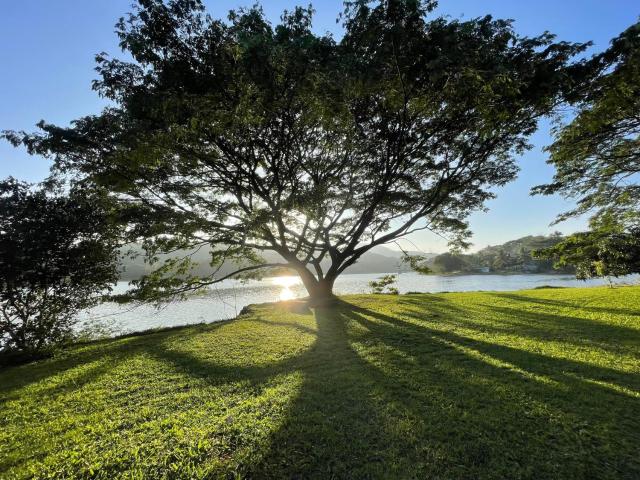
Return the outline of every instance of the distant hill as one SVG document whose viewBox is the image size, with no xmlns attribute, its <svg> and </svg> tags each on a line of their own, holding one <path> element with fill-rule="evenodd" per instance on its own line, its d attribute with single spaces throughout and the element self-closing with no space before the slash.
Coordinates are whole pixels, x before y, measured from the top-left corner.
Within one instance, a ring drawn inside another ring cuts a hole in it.
<svg viewBox="0 0 640 480">
<path fill-rule="evenodd" d="M 412 251 L 407 253 L 427 256 L 428 263 L 435 273 L 573 273 L 573 269 L 569 267 L 562 270 L 554 270 L 552 261 L 532 258 L 532 251 L 552 246 L 564 238 L 560 233 L 547 236 L 527 236 L 494 246 L 489 246 L 475 253 L 458 255 L 447 253 L 443 254 L 427 253 Z M 377 273 L 402 273 L 411 271 L 408 265 L 401 261 L 402 252 L 381 245 L 364 254 L 360 260 L 344 272 L 354 274 Z M 128 258 L 122 263 L 123 271 L 120 279 L 127 280 L 137 279 L 152 270 L 144 261 L 144 257 L 140 255 L 135 258 Z M 199 265 L 194 271 L 201 276 L 211 275 L 214 271 L 209 265 L 209 252 L 203 249 L 192 254 L 192 259 Z M 217 272 L 219 276 L 227 275 L 238 268 L 237 264 L 228 263 Z M 274 252 L 263 252 L 262 256 L 268 262 L 279 262 L 283 260 Z M 323 268 L 328 268 L 328 261 L 323 261 Z M 137 252 L 143 253 L 139 247 L 133 247 Z M 184 251 L 175 255 L 184 255 Z"/>
<path fill-rule="evenodd" d="M 402 252 L 382 246 L 377 246 L 362 256 L 359 261 L 345 270 L 345 272 L 354 274 L 363 273 L 382 273 L 407 272 L 411 269 L 401 261 Z M 121 276 L 122 281 L 136 279 L 151 271 L 151 267 L 144 262 L 141 247 L 134 247 L 130 249 L 140 254 L 134 258 L 125 258 L 122 264 L 123 272 Z M 209 265 L 209 252 L 203 249 L 192 254 L 192 259 L 199 265 L 195 270 L 199 275 L 204 276 L 212 274 L 213 270 Z M 229 263 L 221 268 L 218 273 L 220 277 L 233 272 L 239 266 Z M 279 262 L 283 260 L 274 252 L 263 252 L 262 256 L 268 262 Z M 408 252 L 412 254 L 421 254 L 431 259 L 438 254 L 432 253 L 427 254 L 416 252 Z M 322 266 L 328 269 L 329 263 L 325 261 Z M 174 254 L 176 256 L 183 255 L 187 252 Z"/>
<path fill-rule="evenodd" d="M 533 251 L 553 246 L 565 238 L 561 234 L 557 233 L 547 236 L 527 236 L 507 242 L 501 245 L 489 246 L 475 253 L 459 255 L 448 253 L 439 255 L 433 258 L 431 262 L 433 270 L 438 273 L 452 273 L 456 272 L 471 273 L 574 273 L 573 267 L 568 267 L 560 270 L 554 269 L 552 260 L 537 259 L 532 256 Z"/>
</svg>

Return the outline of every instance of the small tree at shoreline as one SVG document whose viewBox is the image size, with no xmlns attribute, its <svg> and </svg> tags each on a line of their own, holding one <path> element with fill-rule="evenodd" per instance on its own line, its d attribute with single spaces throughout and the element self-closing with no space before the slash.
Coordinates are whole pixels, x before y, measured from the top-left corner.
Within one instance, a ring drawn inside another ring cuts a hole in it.
<svg viewBox="0 0 640 480">
<path fill-rule="evenodd" d="M 385 293 L 397 295 L 399 292 L 397 285 L 397 275 L 389 274 L 391 275 L 384 275 L 373 281 L 370 281 L 368 284 L 371 289 L 372 293 L 377 294 L 381 294 Z"/>
<path fill-rule="evenodd" d="M 518 173 L 513 157 L 529 147 L 526 139 L 535 131 L 538 119 L 551 113 L 584 76 L 584 67 L 569 60 L 586 46 L 555 41 L 549 33 L 531 39 L 516 35 L 510 22 L 487 17 L 463 21 L 428 17 L 436 2 L 399 0 L 381 2 L 349 1 L 343 16 L 345 36 L 339 41 L 312 33 L 312 9 L 295 8 L 273 28 L 259 7 L 231 13 L 227 22 L 206 16 L 198 0 L 147 0 L 117 26 L 122 48 L 134 59 L 128 63 L 99 54 L 95 89 L 114 104 L 99 115 L 80 118 L 68 129 L 40 122 L 40 134 L 4 132 L 10 142 L 26 145 L 31 153 L 54 157 L 57 170 L 108 188 L 127 211 L 131 240 L 144 239 L 149 259 L 163 252 L 209 248 L 213 267 L 237 259 L 242 265 L 231 275 L 202 278 L 191 273 L 190 257 L 169 260 L 137 284 L 137 297 L 150 299 L 183 294 L 233 276 L 272 267 L 295 269 L 314 301 L 330 300 L 335 279 L 370 249 L 424 228 L 448 235 L 454 245 L 464 245 L 469 233 L 466 217 L 494 196 L 490 188 L 508 183 Z M 283 260 L 272 264 L 260 259 L 260 251 L 275 251 Z"/>
</svg>

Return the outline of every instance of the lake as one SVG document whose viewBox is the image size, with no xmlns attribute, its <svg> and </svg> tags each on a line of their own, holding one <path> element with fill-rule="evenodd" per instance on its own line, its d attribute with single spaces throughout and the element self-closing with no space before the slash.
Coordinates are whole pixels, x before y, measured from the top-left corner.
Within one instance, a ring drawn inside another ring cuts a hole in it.
<svg viewBox="0 0 640 480">
<path fill-rule="evenodd" d="M 84 322 L 103 327 L 111 334 L 118 334 L 149 329 L 223 320 L 237 316 L 243 307 L 249 304 L 287 300 L 306 296 L 306 292 L 298 277 L 274 277 L 244 282 L 229 279 L 216 285 L 207 292 L 184 301 L 167 304 L 158 309 L 150 305 L 123 305 L 105 303 L 80 316 Z M 520 274 L 516 275 L 458 275 L 454 276 L 422 275 L 415 273 L 403 273 L 398 276 L 398 286 L 400 293 L 415 292 L 472 291 L 499 291 L 529 289 L 543 286 L 580 287 L 603 285 L 608 282 L 603 279 L 580 281 L 569 275 Z M 338 294 L 370 293 L 368 282 L 379 278 L 384 274 L 344 274 L 336 280 L 334 291 Z M 620 278 L 615 283 L 638 283 L 640 276 Z M 121 292 L 127 289 L 127 282 L 120 282 L 114 291 Z"/>
</svg>

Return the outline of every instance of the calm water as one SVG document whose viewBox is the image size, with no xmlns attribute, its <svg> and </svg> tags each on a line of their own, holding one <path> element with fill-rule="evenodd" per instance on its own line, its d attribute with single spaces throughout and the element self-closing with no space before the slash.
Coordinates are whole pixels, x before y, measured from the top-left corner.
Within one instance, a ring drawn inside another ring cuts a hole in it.
<svg viewBox="0 0 640 480">
<path fill-rule="evenodd" d="M 82 317 L 93 324 L 103 325 L 113 333 L 120 333 L 187 324 L 216 321 L 235 317 L 245 305 L 256 303 L 271 302 L 307 296 L 305 291 L 298 277 L 274 277 L 258 281 L 254 280 L 244 283 L 233 280 L 223 281 L 206 294 L 185 301 L 168 304 L 159 309 L 149 305 L 128 305 L 104 304 L 93 309 Z M 582 282 L 569 275 L 473 275 L 452 276 L 422 275 L 414 273 L 404 273 L 398 276 L 399 293 L 414 292 L 472 291 L 487 290 L 498 291 L 528 289 L 547 285 L 554 286 L 579 287 L 602 285 L 608 283 L 601 279 Z M 334 291 L 339 294 L 368 293 L 370 289 L 367 283 L 378 278 L 383 274 L 346 274 L 337 279 Z M 617 283 L 639 283 L 639 276 L 618 279 Z M 128 285 L 122 281 L 117 287 L 117 291 L 124 291 Z"/>
</svg>

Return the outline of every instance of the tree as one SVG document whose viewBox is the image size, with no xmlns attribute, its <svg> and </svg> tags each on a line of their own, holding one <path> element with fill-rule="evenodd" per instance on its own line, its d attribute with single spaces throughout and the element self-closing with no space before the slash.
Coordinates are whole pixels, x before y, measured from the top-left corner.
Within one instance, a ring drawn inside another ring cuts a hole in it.
<svg viewBox="0 0 640 480">
<path fill-rule="evenodd" d="M 506 269 L 509 265 L 511 260 L 509 254 L 500 248 L 493 259 L 492 258 L 491 269 L 493 271 L 502 271 Z"/>
<path fill-rule="evenodd" d="M 548 162 L 557 169 L 552 183 L 535 187 L 533 193 L 546 195 L 559 193 L 568 198 L 577 200 L 576 208 L 559 216 L 557 222 L 579 215 L 591 213 L 591 231 L 578 233 L 569 237 L 556 247 L 539 252 L 540 256 L 559 259 L 558 265 L 575 264 L 580 277 L 604 276 L 640 272 L 640 266 L 637 261 L 638 235 L 640 231 L 640 91 L 640 23 L 633 25 L 612 41 L 611 47 L 591 60 L 601 73 L 579 99 L 577 116 L 569 123 L 557 129 L 554 143 L 546 150 L 551 154 Z"/>
<path fill-rule="evenodd" d="M 108 221 L 109 207 L 104 195 L 75 189 L 66 194 L 51 186 L 37 190 L 30 185 L 10 178 L 0 182 L 0 350 L 38 351 L 70 338 L 77 320 L 77 313 L 95 304 L 100 294 L 117 281 L 117 228 Z"/>
<path fill-rule="evenodd" d="M 433 270 L 440 272 L 445 273 L 462 271 L 468 267 L 468 262 L 460 255 L 453 253 L 448 252 L 439 255 L 434 258 L 433 263 Z"/>
<path fill-rule="evenodd" d="M 525 267 L 531 260 L 531 256 L 530 251 L 529 251 L 523 246 L 521 246 L 518 252 L 517 260 L 518 264 L 522 267 Z"/>
<path fill-rule="evenodd" d="M 597 222 L 591 221 L 591 231 L 575 233 L 552 247 L 534 253 L 543 258 L 552 258 L 556 260 L 554 267 L 561 268 L 570 265 L 576 267 L 576 278 L 583 280 L 595 277 L 617 277 L 640 272 L 640 228 L 626 229 L 609 217 L 599 217 Z"/>
<path fill-rule="evenodd" d="M 454 245 L 464 244 L 469 233 L 465 218 L 493 195 L 489 188 L 510 182 L 518 172 L 513 156 L 524 150 L 539 118 L 550 113 L 584 76 L 584 64 L 569 62 L 585 45 L 555 42 L 549 33 L 533 38 L 518 37 L 510 22 L 487 17 L 464 21 L 427 18 L 436 3 L 426 0 L 348 1 L 343 17 L 345 33 L 341 41 L 312 33 L 312 10 L 300 8 L 284 13 L 279 24 L 272 28 L 259 7 L 231 12 L 227 22 L 206 16 L 199 0 L 140 0 L 136 10 L 116 25 L 122 47 L 134 61 L 124 62 L 102 54 L 97 56 L 99 78 L 93 87 L 113 104 L 99 115 L 83 117 L 67 129 L 41 122 L 39 134 L 4 132 L 9 141 L 55 159 L 57 170 L 109 188 L 129 212 L 131 237 L 144 238 L 149 259 L 166 250 L 211 248 L 211 265 L 236 260 L 239 274 L 279 265 L 296 270 L 313 299 L 331 298 L 334 279 L 370 249 L 420 229 L 430 229 L 449 236 Z M 162 265 L 138 284 L 138 296 L 149 298 L 182 293 L 218 282 L 226 276 L 202 278 L 192 274 L 188 256 Z M 259 251 L 277 251 L 283 262 L 262 262 Z M 322 269 L 322 259 L 330 258 L 330 267 Z"/>
</svg>

